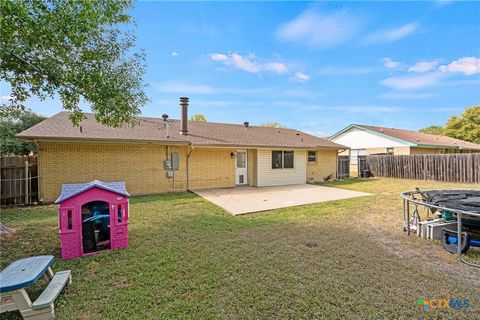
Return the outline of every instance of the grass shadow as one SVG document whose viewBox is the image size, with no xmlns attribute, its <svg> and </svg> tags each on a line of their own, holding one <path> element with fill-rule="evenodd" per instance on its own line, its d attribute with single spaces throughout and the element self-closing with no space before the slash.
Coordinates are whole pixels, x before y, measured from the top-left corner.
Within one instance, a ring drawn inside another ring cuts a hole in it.
<svg viewBox="0 0 480 320">
<path fill-rule="evenodd" d="M 332 186 L 349 185 L 361 183 L 370 182 L 374 179 L 368 178 L 345 178 L 347 179 L 343 179 L 331 181 L 319 182 L 315 183 L 316 185 L 325 186 Z"/>
</svg>

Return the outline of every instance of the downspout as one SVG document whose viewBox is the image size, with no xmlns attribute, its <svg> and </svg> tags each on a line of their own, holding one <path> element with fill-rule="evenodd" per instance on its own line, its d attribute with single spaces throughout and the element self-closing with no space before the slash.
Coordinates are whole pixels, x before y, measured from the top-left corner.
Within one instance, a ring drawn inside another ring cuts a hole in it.
<svg viewBox="0 0 480 320">
<path fill-rule="evenodd" d="M 190 188 L 189 177 L 189 158 L 192 152 L 193 152 L 194 146 L 192 142 L 190 145 L 191 150 L 187 153 L 186 158 L 186 189 L 188 192 Z"/>
<path fill-rule="evenodd" d="M 37 150 L 37 189 L 38 187 L 37 194 L 37 200 L 38 202 L 42 202 L 43 198 L 43 193 L 41 188 L 42 184 L 41 181 L 42 177 L 41 172 L 42 165 L 41 167 L 40 152 L 40 146 L 35 138 L 33 141 L 36 146 Z"/>
</svg>

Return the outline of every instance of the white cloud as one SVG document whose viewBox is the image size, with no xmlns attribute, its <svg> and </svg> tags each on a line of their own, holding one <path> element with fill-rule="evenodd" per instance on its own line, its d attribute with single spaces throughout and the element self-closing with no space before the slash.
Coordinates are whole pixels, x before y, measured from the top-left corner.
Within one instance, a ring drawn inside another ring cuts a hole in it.
<svg viewBox="0 0 480 320">
<path fill-rule="evenodd" d="M 454 0 L 436 0 L 435 2 L 437 5 L 438 6 L 442 7 L 453 3 L 454 2 L 456 1 Z"/>
<path fill-rule="evenodd" d="M 381 61 L 386 68 L 391 69 L 395 69 L 399 67 L 400 66 L 400 62 L 392 60 L 393 59 L 386 57 L 388 58 L 385 58 L 381 59 Z"/>
<path fill-rule="evenodd" d="M 179 53 L 175 51 L 172 51 L 171 54 L 172 57 L 175 57 L 179 55 Z"/>
<path fill-rule="evenodd" d="M 386 99 L 399 100 L 410 100 L 427 99 L 435 96 L 437 94 L 429 93 L 420 93 L 402 92 L 398 92 L 392 91 L 394 92 L 390 92 L 384 93 L 378 96 L 378 98 Z"/>
<path fill-rule="evenodd" d="M 237 68 L 247 72 L 256 73 L 260 71 L 260 69 L 257 62 L 254 61 L 250 58 L 254 58 L 254 56 L 250 55 L 246 57 L 242 57 L 242 56 L 236 53 L 233 53 L 230 57 L 230 59 L 226 60 L 226 63 L 232 65 Z"/>
<path fill-rule="evenodd" d="M 11 102 L 9 101 L 13 99 L 13 97 L 11 96 L 2 96 L 4 95 L 0 96 L 0 102 Z"/>
<path fill-rule="evenodd" d="M 284 63 L 280 62 L 269 62 L 263 63 L 259 62 L 255 54 L 249 54 L 245 56 L 235 53 L 229 55 L 218 53 L 214 53 L 209 55 L 212 60 L 222 62 L 224 65 L 232 67 L 251 73 L 259 73 L 263 71 L 276 73 L 279 74 L 283 74 L 288 73 L 288 68 Z"/>
<path fill-rule="evenodd" d="M 264 67 L 265 70 L 274 72 L 278 74 L 283 74 L 288 73 L 288 69 L 284 63 L 280 63 L 276 62 L 274 63 L 267 63 Z"/>
<path fill-rule="evenodd" d="M 327 48 L 334 47 L 342 43 L 347 41 L 357 34 L 363 25 L 363 21 L 356 16 L 344 10 L 332 13 L 322 14 L 312 11 L 306 11 L 294 19 L 280 26 L 277 30 L 276 35 L 280 40 L 297 43 L 303 45 L 320 48 Z"/>
<path fill-rule="evenodd" d="M 430 73 L 425 75 L 415 76 L 400 76 L 387 78 L 379 82 L 383 85 L 383 86 L 398 90 L 408 90 L 424 88 L 429 87 L 436 85 L 441 78 L 441 74 L 437 73 Z"/>
<path fill-rule="evenodd" d="M 164 82 L 160 83 L 153 83 L 152 86 L 156 91 L 160 92 L 180 94 L 219 94 L 223 93 L 236 94 L 256 94 L 269 92 L 272 90 L 269 88 L 242 88 L 220 87 L 216 87 L 205 85 L 201 85 L 189 84 L 178 82 Z"/>
<path fill-rule="evenodd" d="M 465 57 L 454 61 L 447 65 L 443 65 L 439 67 L 439 71 L 447 73 L 462 73 L 465 75 L 472 75 L 480 73 L 480 58 L 472 57 Z"/>
<path fill-rule="evenodd" d="M 302 82 L 301 83 L 309 81 L 311 77 L 309 75 L 302 72 L 296 72 L 292 78 L 291 79 L 298 82 Z"/>
<path fill-rule="evenodd" d="M 210 54 L 211 59 L 215 61 L 227 61 L 228 59 L 227 55 L 223 54 L 213 53 L 214 54 Z"/>
<path fill-rule="evenodd" d="M 410 72 L 417 72 L 421 73 L 433 70 L 437 67 L 438 63 L 438 61 L 437 60 L 434 60 L 430 61 L 422 61 L 418 62 L 407 70 Z"/>
<path fill-rule="evenodd" d="M 374 32 L 367 36 L 364 40 L 365 43 L 388 43 L 396 41 L 406 37 L 410 35 L 415 32 L 418 28 L 420 24 L 414 23 L 409 23 L 396 28 L 387 30 L 383 30 Z"/>
</svg>

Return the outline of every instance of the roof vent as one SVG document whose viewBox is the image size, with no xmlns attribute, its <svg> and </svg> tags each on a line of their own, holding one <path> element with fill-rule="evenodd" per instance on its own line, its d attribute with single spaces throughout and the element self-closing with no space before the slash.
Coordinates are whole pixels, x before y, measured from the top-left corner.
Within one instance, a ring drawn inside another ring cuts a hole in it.
<svg viewBox="0 0 480 320">
<path fill-rule="evenodd" d="M 250 127 L 249 126 L 249 123 L 250 122 L 246 121 L 243 123 L 246 128 Z"/>
<path fill-rule="evenodd" d="M 382 127 L 380 130 L 382 133 L 384 131 Z"/>
<path fill-rule="evenodd" d="M 421 140 L 418 138 L 416 138 L 416 141 L 419 142 Z"/>
<path fill-rule="evenodd" d="M 164 121 L 164 126 L 166 130 L 166 138 L 169 138 L 170 136 L 170 121 L 167 119 L 169 118 L 168 114 L 162 114 L 162 117 Z"/>
</svg>

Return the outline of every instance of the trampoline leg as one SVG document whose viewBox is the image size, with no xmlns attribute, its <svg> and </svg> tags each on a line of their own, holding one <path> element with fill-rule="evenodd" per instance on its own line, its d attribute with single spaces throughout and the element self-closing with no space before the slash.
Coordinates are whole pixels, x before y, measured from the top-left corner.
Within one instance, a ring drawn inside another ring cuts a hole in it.
<svg viewBox="0 0 480 320">
<path fill-rule="evenodd" d="M 461 213 L 457 213 L 457 252 L 460 256 L 461 255 L 462 247 L 462 215 Z"/>
<path fill-rule="evenodd" d="M 408 200 L 407 203 L 407 235 L 410 235 L 410 204 Z"/>
</svg>

